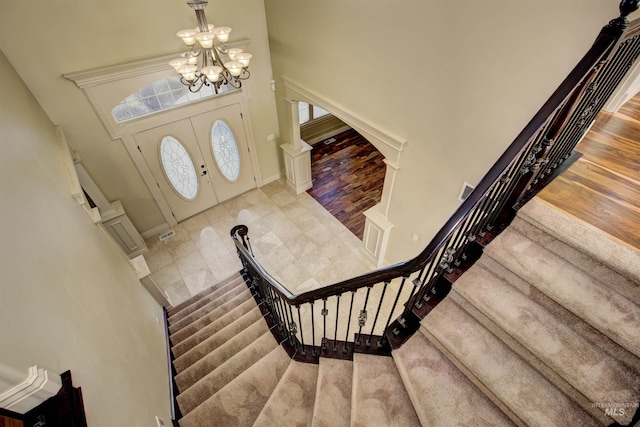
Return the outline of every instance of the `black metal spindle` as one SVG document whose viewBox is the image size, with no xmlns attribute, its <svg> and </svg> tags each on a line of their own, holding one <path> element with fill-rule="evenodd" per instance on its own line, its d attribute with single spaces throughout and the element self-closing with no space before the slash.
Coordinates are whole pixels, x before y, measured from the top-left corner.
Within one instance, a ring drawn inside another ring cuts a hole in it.
<svg viewBox="0 0 640 427">
<path fill-rule="evenodd" d="M 371 346 L 373 334 L 381 308 L 383 302 L 387 287 L 388 286 L 390 282 L 386 281 L 385 281 L 376 312 L 369 336 L 365 343 L 367 347 Z"/>
<path fill-rule="evenodd" d="M 311 317 L 312 337 L 312 354 L 315 358 L 316 354 L 315 334 L 315 324 L 314 309 L 315 309 L 314 305 L 314 301 L 312 301 L 311 303 L 310 301 L 311 311 Z"/>
<path fill-rule="evenodd" d="M 285 312 L 286 318 L 286 328 L 289 333 L 289 338 L 291 345 L 295 346 L 297 342 L 296 335 L 295 337 L 296 331 L 296 326 L 294 320 L 293 322 L 293 317 L 291 309 L 291 305 L 287 301 L 283 301 L 284 305 Z"/>
<path fill-rule="evenodd" d="M 372 287 L 370 285 L 367 289 L 364 303 L 363 308 L 360 313 L 358 318 L 359 324 L 359 329 L 357 334 L 354 340 L 354 344 L 359 347 L 360 343 L 360 338 L 362 330 L 366 322 L 367 318 L 367 306 L 370 293 Z"/>
<path fill-rule="evenodd" d="M 351 291 L 351 298 L 349 312 L 347 323 L 347 327 L 345 337 L 343 351 L 343 353 L 347 354 L 347 344 L 349 340 L 349 332 L 352 314 L 353 305 L 355 296 L 355 291 Z"/>
<path fill-rule="evenodd" d="M 420 287 L 416 294 L 415 301 L 411 304 L 420 310 L 422 307 L 422 296 L 424 295 L 424 291 L 426 284 L 430 281 L 433 276 L 435 267 L 437 263 L 435 262 L 435 258 L 428 262 L 427 274 L 425 276 L 423 280 L 421 280 Z"/>
<path fill-rule="evenodd" d="M 385 326 L 384 331 L 386 331 L 390 324 L 393 317 L 393 314 L 397 305 L 399 299 L 405 284 L 407 277 L 403 277 L 397 293 L 395 298 L 391 309 Z M 396 335 L 398 335 L 399 331 L 397 329 L 392 332 Z M 383 340 L 386 336 L 387 335 L 383 333 Z M 381 342 L 379 342 L 379 346 L 381 346 Z"/>
<path fill-rule="evenodd" d="M 323 317 L 323 334 L 321 342 L 321 346 L 322 350 L 326 350 L 327 349 L 326 326 L 326 320 L 328 313 L 328 311 L 326 307 L 327 302 L 327 298 L 323 298 L 323 308 L 321 312 L 321 313 Z"/>
<path fill-rule="evenodd" d="M 305 343 L 304 340 L 303 329 L 300 311 L 300 305 L 296 306 L 296 307 L 298 315 L 298 321 L 300 333 L 301 351 L 301 355 L 306 355 Z"/>
<path fill-rule="evenodd" d="M 340 304 L 341 294 L 337 294 L 339 295 L 336 295 L 336 310 L 335 325 L 334 334 L 333 351 L 336 352 L 337 350 L 337 334 L 339 322 L 339 308 Z"/>
</svg>

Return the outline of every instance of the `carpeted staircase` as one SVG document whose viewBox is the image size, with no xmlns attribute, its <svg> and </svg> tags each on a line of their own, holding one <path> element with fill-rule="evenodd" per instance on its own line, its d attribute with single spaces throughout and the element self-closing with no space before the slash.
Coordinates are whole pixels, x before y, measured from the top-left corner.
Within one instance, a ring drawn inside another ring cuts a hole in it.
<svg viewBox="0 0 640 427">
<path fill-rule="evenodd" d="M 534 199 L 502 234 L 487 247 L 482 258 L 455 283 L 450 295 L 423 320 L 421 329 L 390 357 L 355 354 L 353 361 L 321 358 L 319 366 L 292 361 L 274 339 L 240 275 L 234 276 L 169 310 L 170 331 L 182 427 L 205 426 L 477 426 L 516 425 L 547 426 L 629 425 L 640 397 L 640 251 L 615 243 L 587 225 L 578 222 Z"/>
</svg>

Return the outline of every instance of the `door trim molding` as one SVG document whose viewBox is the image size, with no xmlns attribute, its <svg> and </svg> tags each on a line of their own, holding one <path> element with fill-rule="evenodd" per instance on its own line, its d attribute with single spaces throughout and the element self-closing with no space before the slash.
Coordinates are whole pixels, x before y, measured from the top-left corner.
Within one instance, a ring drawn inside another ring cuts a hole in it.
<svg viewBox="0 0 640 427">
<path fill-rule="evenodd" d="M 258 159 L 254 157 L 257 151 L 251 129 L 245 93 L 243 84 L 243 89 L 182 107 L 158 113 L 143 121 L 138 121 L 127 126 L 123 127 L 121 139 L 125 148 L 129 154 L 164 218 L 169 227 L 173 227 L 178 224 L 167 202 L 140 151 L 134 137 L 138 133 L 169 123 L 189 118 L 204 113 L 235 104 L 239 105 L 243 118 L 243 126 L 249 147 L 251 160 L 251 167 L 258 186 L 261 186 L 262 178 L 257 167 Z M 142 235 L 148 235 L 145 230 Z"/>
</svg>

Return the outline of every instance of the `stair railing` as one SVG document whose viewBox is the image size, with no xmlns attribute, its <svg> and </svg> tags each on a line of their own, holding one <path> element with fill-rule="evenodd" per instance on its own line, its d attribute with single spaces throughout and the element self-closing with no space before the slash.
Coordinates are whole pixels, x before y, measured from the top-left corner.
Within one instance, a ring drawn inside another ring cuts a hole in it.
<svg viewBox="0 0 640 427">
<path fill-rule="evenodd" d="M 231 231 L 243 268 L 243 273 L 274 334 L 296 360 L 316 362 L 320 356 L 339 358 L 351 358 L 354 352 L 388 354 L 416 331 L 420 321 L 447 295 L 453 282 L 479 258 L 485 245 L 508 226 L 522 206 L 579 157 L 573 150 L 640 53 L 640 22 L 636 21 L 630 27 L 626 17 L 638 8 L 638 0 L 623 0 L 620 4 L 620 16 L 604 27 L 590 49 L 533 118 L 421 253 L 413 259 L 371 272 L 321 288 L 297 294 L 291 292 L 268 273 L 253 256 L 246 225 L 235 226 Z"/>
</svg>

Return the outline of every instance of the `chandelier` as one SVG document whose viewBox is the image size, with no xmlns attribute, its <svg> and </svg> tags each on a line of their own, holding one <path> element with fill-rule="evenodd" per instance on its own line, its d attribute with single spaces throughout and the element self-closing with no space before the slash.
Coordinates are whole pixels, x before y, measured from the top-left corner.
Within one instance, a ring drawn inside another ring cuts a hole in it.
<svg viewBox="0 0 640 427">
<path fill-rule="evenodd" d="M 182 30 L 176 33 L 190 50 L 169 63 L 181 76 L 181 82 L 188 87 L 191 92 L 196 93 L 205 86 L 212 86 L 217 94 L 222 84 L 227 84 L 240 89 L 242 80 L 248 79 L 250 75 L 248 68 L 252 55 L 238 48 L 228 48 L 226 43 L 229 39 L 229 35 L 232 29 L 228 27 L 217 27 L 207 23 L 204 10 L 209 0 L 188 0 L 187 4 L 194 9 L 198 24 L 198 28 Z"/>
</svg>

